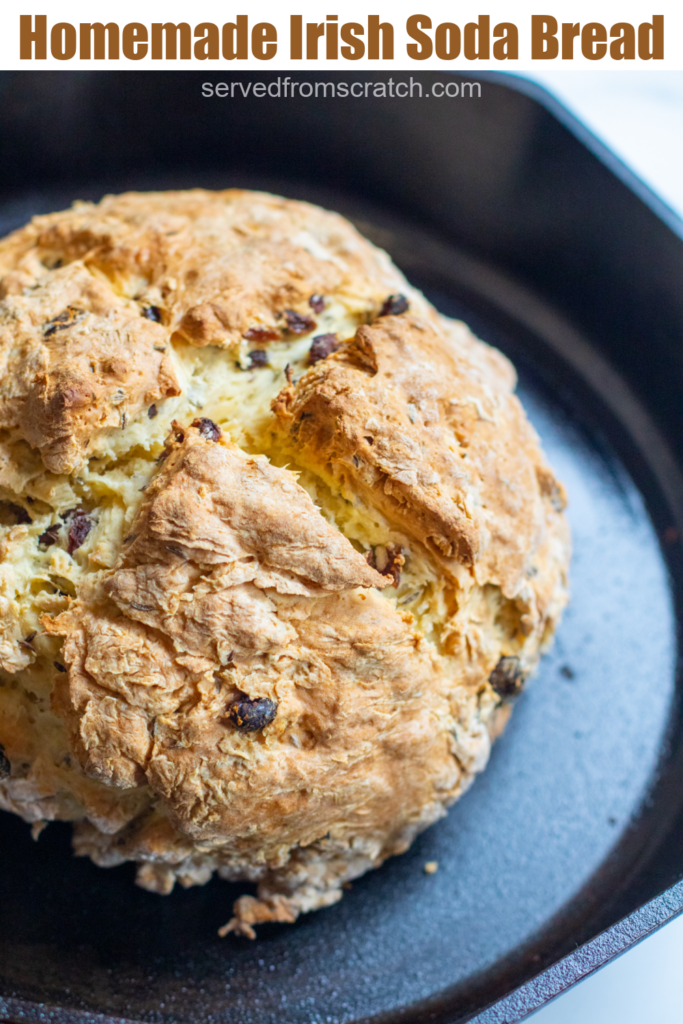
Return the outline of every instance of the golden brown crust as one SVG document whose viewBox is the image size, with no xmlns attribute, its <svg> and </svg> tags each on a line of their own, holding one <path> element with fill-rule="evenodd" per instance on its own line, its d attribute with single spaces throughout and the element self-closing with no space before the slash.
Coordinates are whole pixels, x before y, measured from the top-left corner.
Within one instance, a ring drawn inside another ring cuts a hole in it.
<svg viewBox="0 0 683 1024">
<path fill-rule="evenodd" d="M 161 326 L 143 317 L 137 307 L 120 299 L 108 285 L 96 278 L 79 262 L 52 272 L 46 282 L 37 276 L 28 292 L 6 296 L 0 311 L 0 427 L 14 428 L 41 453 L 46 467 L 56 473 L 68 472 L 79 466 L 93 439 L 104 431 L 119 430 L 153 403 L 181 392 L 169 357 L 166 334 Z"/>
<path fill-rule="evenodd" d="M 412 629 L 374 588 L 390 585 L 321 515 L 291 475 L 224 442 L 203 439 L 198 430 L 177 428 L 168 454 L 133 527 L 134 539 L 119 568 L 103 575 L 48 629 L 65 635 L 69 713 L 76 746 L 87 774 L 124 788 L 146 781 L 163 800 L 175 825 L 197 840 L 217 840 L 241 856 L 258 848 L 267 860 L 281 847 L 312 843 L 331 831 L 339 839 L 364 830 L 387 840 L 425 805 L 452 792 L 460 781 L 447 732 L 433 728 L 439 719 L 450 721 L 449 679 Z M 238 693 L 277 702 L 276 721 L 254 736 L 241 734 L 230 722 L 226 708 Z"/>
<path fill-rule="evenodd" d="M 182 338 L 194 345 L 236 346 L 250 331 L 276 338 L 316 327 L 309 303 L 311 295 L 335 293 L 371 310 L 378 308 L 396 281 L 395 271 L 341 217 L 308 205 L 261 194 L 232 190 L 221 193 L 196 192 L 111 195 L 98 204 L 80 203 L 70 211 L 39 217 L 0 244 L 0 426 L 16 428 L 42 453 L 46 466 L 56 472 L 69 472 L 97 450 L 98 435 L 120 428 L 157 400 L 180 393 L 167 352 L 170 337 Z M 288 319 L 287 310 L 311 319 L 308 328 Z"/>
<path fill-rule="evenodd" d="M 478 582 L 499 585 L 506 596 L 516 596 L 545 531 L 545 509 L 538 474 L 544 482 L 544 494 L 560 488 L 541 457 L 536 438 L 511 387 L 491 389 L 491 373 L 484 374 L 467 349 L 441 327 L 412 315 L 379 318 L 372 326 L 362 326 L 350 343 L 311 369 L 296 385 L 285 388 L 274 408 L 304 462 L 330 474 L 340 488 L 360 494 L 368 505 L 376 508 L 408 534 L 444 558 L 472 567 Z"/>
<path fill-rule="evenodd" d="M 481 772 L 509 711 L 498 692 L 506 686 L 498 659 L 514 667 L 515 686 L 535 664 L 565 605 L 569 545 L 562 493 L 514 394 L 515 376 L 508 360 L 435 311 L 344 219 L 308 205 L 253 192 L 197 192 L 118 196 L 39 219 L 0 243 L 0 499 L 19 512 L 18 525 L 0 530 L 0 736 L 12 773 L 0 782 L 0 805 L 35 823 L 59 818 L 76 821 L 74 848 L 103 866 L 136 860 L 139 884 L 156 892 L 207 881 L 213 874 L 256 882 L 259 894 L 239 900 L 227 929 L 251 935 L 262 920 L 287 921 L 340 898 L 342 885 L 407 847 Z M 91 542 L 72 536 L 70 522 L 83 501 Z"/>
<path fill-rule="evenodd" d="M 287 328 L 283 313 L 290 308 L 310 315 L 309 296 L 348 291 L 358 300 L 368 297 L 383 302 L 387 290 L 377 286 L 379 263 L 371 250 L 343 218 L 312 206 L 263 194 L 235 190 L 213 193 L 197 190 L 183 193 L 129 194 L 105 198 L 100 205 L 80 204 L 72 211 L 35 219 L 29 230 L 41 250 L 64 255 L 68 260 L 83 259 L 110 278 L 139 276 L 148 283 L 139 301 L 154 299 L 163 311 L 165 324 L 195 344 L 231 345 L 239 341 L 250 328 L 262 326 L 281 331 Z"/>
</svg>

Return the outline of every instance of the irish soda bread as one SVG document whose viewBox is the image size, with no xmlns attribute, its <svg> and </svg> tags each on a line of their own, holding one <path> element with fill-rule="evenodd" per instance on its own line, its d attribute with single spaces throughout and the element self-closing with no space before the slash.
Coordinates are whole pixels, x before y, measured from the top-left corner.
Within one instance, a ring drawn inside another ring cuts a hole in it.
<svg viewBox="0 0 683 1024">
<path fill-rule="evenodd" d="M 550 639 L 565 601 L 569 546 L 561 492 L 514 392 L 515 372 L 504 357 L 434 310 L 388 260 L 338 215 L 264 193 L 193 191 L 115 196 L 35 220 L 0 243 L 0 804 L 40 829 L 54 819 L 73 821 L 75 851 L 106 867 L 136 861 L 140 886 L 161 893 L 220 877 L 258 883 L 258 897 L 240 897 L 227 929 L 253 936 L 254 923 L 295 920 L 297 914 L 336 902 L 345 883 L 404 849 L 458 797 L 484 767 L 513 697 Z"/>
</svg>

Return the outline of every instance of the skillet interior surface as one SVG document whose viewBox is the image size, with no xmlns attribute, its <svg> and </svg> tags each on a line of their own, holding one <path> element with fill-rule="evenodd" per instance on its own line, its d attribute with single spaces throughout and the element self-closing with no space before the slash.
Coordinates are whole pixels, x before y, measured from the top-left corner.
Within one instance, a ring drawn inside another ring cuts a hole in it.
<svg viewBox="0 0 683 1024">
<path fill-rule="evenodd" d="M 678 569 L 661 537 L 676 519 L 677 481 L 646 411 L 596 349 L 574 331 L 556 310 L 493 269 L 376 209 L 360 208 L 344 196 L 285 181 L 222 180 L 207 184 L 260 186 L 311 199 L 350 214 L 447 313 L 465 318 L 481 336 L 509 353 L 519 367 L 521 396 L 555 469 L 568 488 L 575 551 L 571 576 L 572 599 L 552 649 L 515 711 L 485 773 L 445 819 L 422 835 L 409 852 L 355 883 L 339 905 L 286 926 L 264 926 L 256 943 L 215 934 L 230 914 L 231 901 L 249 887 L 218 882 L 162 898 L 134 888 L 130 867 L 104 871 L 70 855 L 68 826 L 53 825 L 33 844 L 26 824 L 0 813 L 0 1011 L 10 1020 L 84 1020 L 92 1014 L 143 1022 L 247 1024 L 433 1020 L 464 1021 L 631 908 L 625 895 L 680 811 L 679 714 L 676 693 L 676 619 Z M 76 196 L 67 189 L 58 195 L 32 195 L 34 210 L 57 208 Z M 436 876 L 422 871 L 429 860 L 439 861 Z M 138 182 L 171 187 L 188 181 Z M 18 215 L 5 207 L 7 230 Z"/>
</svg>

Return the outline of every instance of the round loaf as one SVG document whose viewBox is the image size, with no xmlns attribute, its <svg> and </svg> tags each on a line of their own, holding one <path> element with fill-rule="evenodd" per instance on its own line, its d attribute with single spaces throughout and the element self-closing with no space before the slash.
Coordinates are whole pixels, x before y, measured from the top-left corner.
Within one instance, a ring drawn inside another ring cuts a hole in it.
<svg viewBox="0 0 683 1024">
<path fill-rule="evenodd" d="M 515 394 L 515 373 L 506 358 L 439 313 L 345 219 L 307 204 L 249 191 L 115 195 L 35 220 L 0 243 L 0 806 L 40 828 L 53 819 L 74 821 L 74 849 L 104 867 L 135 860 L 140 884 L 159 893 L 221 877 L 258 883 L 258 896 L 241 896 L 227 928 L 251 936 L 260 921 L 283 921 L 338 900 L 345 883 L 404 849 L 462 793 L 485 764 L 515 696 L 551 638 L 565 601 L 569 543 L 562 494 Z"/>
</svg>

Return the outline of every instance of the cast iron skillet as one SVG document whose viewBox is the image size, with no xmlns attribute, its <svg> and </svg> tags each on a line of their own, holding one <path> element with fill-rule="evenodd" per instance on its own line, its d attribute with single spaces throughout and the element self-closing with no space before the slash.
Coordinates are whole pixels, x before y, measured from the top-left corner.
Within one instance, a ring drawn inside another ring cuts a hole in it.
<svg viewBox="0 0 683 1024">
<path fill-rule="evenodd" d="M 218 882 L 162 898 L 135 889 L 129 867 L 105 871 L 70 856 L 68 826 L 52 825 L 34 845 L 23 822 L 0 814 L 0 1015 L 9 1021 L 265 1024 L 516 1021 L 683 910 L 683 750 L 677 676 L 677 627 L 681 605 L 683 514 L 683 287 L 683 247 L 680 222 L 543 91 L 503 75 L 482 75 L 480 100 L 202 100 L 201 81 L 231 80 L 231 73 L 26 73 L 0 75 L 2 233 L 34 214 L 120 187 L 257 185 L 324 203 L 353 217 L 446 312 L 460 316 L 513 357 L 519 369 L 523 399 L 569 492 L 575 544 L 571 606 L 537 679 L 521 700 L 485 774 L 445 820 L 426 832 L 409 852 L 356 883 L 340 904 L 288 926 L 263 926 L 257 942 L 215 936 L 241 887 Z M 386 81 L 389 75 L 325 75 L 326 80 Z M 436 876 L 423 873 L 428 860 L 440 863 Z M 277 73 L 233 77 L 274 81 Z M 420 74 L 425 92 L 439 75 Z"/>
</svg>

